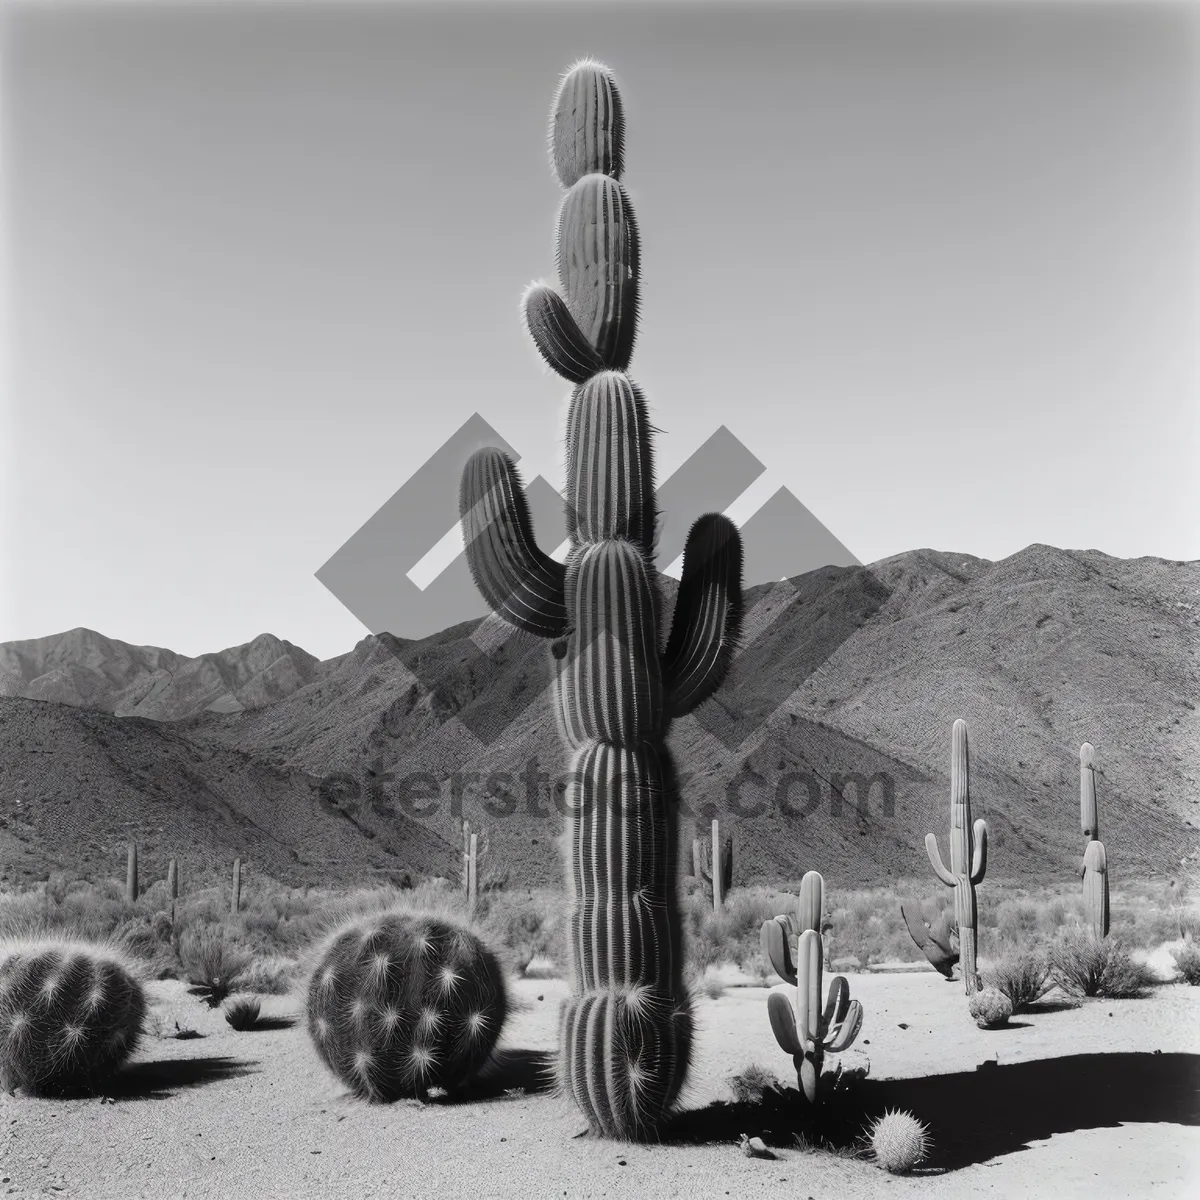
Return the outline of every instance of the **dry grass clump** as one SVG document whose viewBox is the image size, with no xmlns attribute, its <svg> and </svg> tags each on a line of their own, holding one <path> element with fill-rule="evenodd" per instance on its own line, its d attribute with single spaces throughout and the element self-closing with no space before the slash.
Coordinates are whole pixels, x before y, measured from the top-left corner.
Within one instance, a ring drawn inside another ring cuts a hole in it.
<svg viewBox="0 0 1200 1200">
<path fill-rule="evenodd" d="M 1086 926 L 1065 931 L 1054 943 L 1051 950 L 1052 971 L 1059 984 L 1071 995 L 1082 997 L 1100 997 L 1112 999 L 1140 997 L 1158 981 L 1146 965 L 1135 960 L 1127 947 L 1115 937 L 1099 938 Z"/>
<path fill-rule="evenodd" d="M 227 1000 L 224 1007 L 224 1013 L 227 1023 L 236 1031 L 248 1031 L 253 1029 L 258 1022 L 261 1011 L 261 1004 L 258 998 L 253 996 L 236 996 Z"/>
<path fill-rule="evenodd" d="M 1200 946 L 1189 940 L 1182 946 L 1172 951 L 1172 955 L 1175 961 L 1181 977 L 1186 983 L 1193 986 L 1200 985 Z"/>
<path fill-rule="evenodd" d="M 996 989 L 1008 998 L 1013 1013 L 1026 1011 L 1047 995 L 1055 986 L 1048 950 L 1040 946 L 1027 946 L 1014 949 L 1002 955 L 985 968 L 982 974 L 987 987 Z"/>
<path fill-rule="evenodd" d="M 192 994 L 199 996 L 212 1008 L 218 1008 L 230 993 L 238 987 L 251 963 L 251 956 L 226 939 L 224 930 L 204 927 L 185 930 L 179 938 L 178 955 Z"/>
</svg>

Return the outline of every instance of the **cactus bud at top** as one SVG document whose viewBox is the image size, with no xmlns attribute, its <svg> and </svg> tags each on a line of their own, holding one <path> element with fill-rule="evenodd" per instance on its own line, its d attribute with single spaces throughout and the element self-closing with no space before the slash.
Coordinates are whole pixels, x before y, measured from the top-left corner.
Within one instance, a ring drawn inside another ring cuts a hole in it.
<svg viewBox="0 0 1200 1200">
<path fill-rule="evenodd" d="M 619 179 L 623 168 L 624 124 L 621 98 L 610 71 L 600 63 L 585 59 L 576 64 L 564 75 L 553 105 L 550 130 L 551 152 L 555 171 L 563 188 L 570 188 L 584 175 L 598 173 Z"/>
</svg>

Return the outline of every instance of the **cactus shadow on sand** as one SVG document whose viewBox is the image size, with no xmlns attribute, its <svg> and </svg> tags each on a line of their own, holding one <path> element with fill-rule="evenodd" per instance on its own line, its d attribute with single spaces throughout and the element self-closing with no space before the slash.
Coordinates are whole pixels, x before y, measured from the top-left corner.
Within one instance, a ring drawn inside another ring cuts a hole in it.
<svg viewBox="0 0 1200 1200">
<path fill-rule="evenodd" d="M 117 1100 L 154 1099 L 165 1098 L 180 1090 L 256 1073 L 258 1064 L 225 1056 L 209 1056 L 193 1058 L 169 1059 L 134 1063 L 125 1067 L 102 1089 L 103 1095 Z"/>
<path fill-rule="evenodd" d="M 446 1104 L 469 1103 L 497 1099 L 515 1091 L 531 1095 L 546 1093 L 554 1089 L 556 1056 L 553 1052 L 522 1049 L 504 1048 L 494 1051 L 486 1064 L 470 1081 L 441 1098 L 440 1102 Z"/>
<path fill-rule="evenodd" d="M 794 1089 L 767 1092 L 760 1103 L 717 1104 L 678 1114 L 664 1132 L 663 1141 L 682 1143 L 736 1142 L 741 1133 L 761 1136 L 768 1145 L 791 1148 L 797 1133 L 837 1148 L 860 1146 L 867 1123 L 891 1108 L 902 1108 L 928 1124 L 933 1146 L 925 1168 L 946 1172 L 1027 1148 L 1031 1143 L 1080 1129 L 1114 1128 L 1125 1123 L 1163 1123 L 1200 1126 L 1200 1055 L 1177 1053 L 1116 1053 L 1077 1055 L 979 1068 L 974 1071 L 895 1080 L 865 1080 L 812 1119 Z"/>
</svg>

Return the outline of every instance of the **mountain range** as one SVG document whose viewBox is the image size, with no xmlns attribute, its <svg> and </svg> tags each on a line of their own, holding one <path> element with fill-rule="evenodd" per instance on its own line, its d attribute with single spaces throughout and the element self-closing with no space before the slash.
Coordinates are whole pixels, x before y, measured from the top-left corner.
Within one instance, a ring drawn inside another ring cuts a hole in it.
<svg viewBox="0 0 1200 1200">
<path fill-rule="evenodd" d="M 865 567 L 831 567 L 747 590 L 744 646 L 718 695 L 672 727 L 670 743 L 682 784 L 684 846 L 717 815 L 735 840 L 735 883 L 796 881 L 806 869 L 819 868 L 833 886 L 866 886 L 915 877 L 936 888 L 921 845 L 927 831 L 947 836 L 950 725 L 957 716 L 969 722 L 973 813 L 990 824 L 989 878 L 1068 883 L 1079 858 L 1078 748 L 1086 740 L 1095 746 L 1102 828 L 1114 880 L 1173 874 L 1200 855 L 1198 831 L 1200 564 L 1034 546 L 999 562 L 929 550 L 912 551 Z M 348 653 L 324 662 L 267 633 L 240 647 L 192 658 L 154 647 L 134 647 L 85 629 L 0 647 L 0 885 L 28 882 L 59 869 L 117 877 L 127 841 L 136 839 L 151 878 L 173 854 L 195 878 L 223 870 L 236 853 L 260 875 L 295 885 L 395 881 L 407 874 L 457 874 L 461 818 L 484 834 L 484 878 L 530 885 L 558 882 L 565 766 L 552 715 L 547 647 L 488 618 L 415 641 L 370 634 Z M 664 609 L 672 605 L 674 582 L 664 577 Z"/>
</svg>

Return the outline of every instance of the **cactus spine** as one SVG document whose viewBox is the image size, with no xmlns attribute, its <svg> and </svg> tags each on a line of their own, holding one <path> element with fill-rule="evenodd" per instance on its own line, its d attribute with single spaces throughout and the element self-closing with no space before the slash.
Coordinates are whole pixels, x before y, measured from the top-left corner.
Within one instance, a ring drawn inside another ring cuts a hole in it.
<svg viewBox="0 0 1200 1200">
<path fill-rule="evenodd" d="M 519 478 L 511 461 L 498 450 L 479 450 L 465 467 L 459 504 L 468 559 L 476 585 L 497 614 L 519 629 L 552 640 L 559 732 L 571 757 L 566 828 L 570 995 L 560 1019 L 561 1082 L 599 1134 L 622 1139 L 649 1138 L 673 1106 L 687 1071 L 691 1039 L 691 1014 L 682 977 L 681 925 L 676 892 L 678 844 L 675 776 L 664 740 L 670 718 L 689 712 L 720 685 L 735 648 L 741 617 L 741 545 L 735 526 L 720 514 L 701 517 L 690 530 L 670 638 L 659 653 L 659 593 L 653 557 L 656 516 L 649 418 L 642 393 L 625 372 L 633 350 L 640 279 L 638 237 L 632 208 L 622 184 L 623 124 L 620 96 L 607 67 L 584 60 L 567 73 L 557 94 L 551 120 L 552 158 L 565 194 L 559 214 L 557 260 L 561 291 L 540 283 L 527 290 L 523 303 L 527 329 L 543 358 L 574 386 L 567 423 L 566 520 L 570 549 L 565 565 L 548 558 L 536 544 Z"/>
<path fill-rule="evenodd" d="M 113 1075 L 134 1049 L 140 1035 L 146 1007 L 142 988 L 123 956 L 101 946 L 67 940 L 0 943 L 0 1087 L 10 1091 L 20 1087 L 34 1095 L 57 1095 L 93 1091 Z"/>
<path fill-rule="evenodd" d="M 772 991 L 768 998 L 768 1015 L 779 1047 L 793 1056 L 801 1091 L 809 1103 L 815 1103 L 825 1052 L 842 1052 L 854 1042 L 862 1026 L 863 1012 L 860 1002 L 850 1000 L 848 983 L 842 975 L 832 979 L 825 1008 L 821 1008 L 824 956 L 821 931 L 824 886 L 822 875 L 812 870 L 804 875 L 795 913 L 781 915 L 763 923 L 761 934 L 762 951 L 778 974 L 796 988 L 795 1008 L 786 989 Z"/>
<path fill-rule="evenodd" d="M 125 888 L 125 903 L 132 905 L 138 899 L 139 891 L 138 851 L 135 843 L 130 843 L 127 850 L 127 868 Z"/>
<path fill-rule="evenodd" d="M 955 889 L 955 914 L 959 935 L 959 953 L 966 993 L 970 996 L 982 986 L 977 970 L 977 918 L 975 886 L 984 879 L 987 859 L 987 827 L 982 818 L 971 824 L 967 727 L 965 721 L 956 719 L 952 731 L 951 778 L 951 823 L 950 838 L 951 868 L 947 870 L 941 858 L 935 833 L 928 833 L 925 840 L 928 857 L 935 873 L 944 884 Z"/>
<path fill-rule="evenodd" d="M 1079 752 L 1080 776 L 1081 827 L 1086 843 L 1080 870 L 1083 880 L 1083 892 L 1087 919 L 1094 934 L 1099 938 L 1106 937 L 1109 931 L 1109 890 L 1106 851 L 1104 844 L 1099 839 L 1098 812 L 1095 783 L 1094 748 L 1090 743 L 1083 743 Z"/>
<path fill-rule="evenodd" d="M 465 1083 L 488 1059 L 508 1012 L 502 972 L 495 957 L 476 935 L 451 921 L 421 913 L 391 913 L 354 920 L 331 935 L 309 984 L 307 1000 L 308 1029 L 320 1058 L 358 1097 L 386 1103 L 405 1096 L 424 1098 L 431 1087 L 451 1089 Z"/>
<path fill-rule="evenodd" d="M 233 866 L 233 871 L 231 897 L 231 914 L 235 915 L 239 912 L 240 906 L 241 884 L 241 862 L 240 858 L 235 858 Z"/>
<path fill-rule="evenodd" d="M 733 857 L 733 840 L 731 835 L 722 843 L 720 837 L 719 820 L 713 819 L 712 824 L 711 847 L 702 839 L 694 839 L 693 844 L 693 875 L 708 884 L 712 895 L 714 911 L 719 911 L 723 906 L 725 899 L 732 887 Z"/>
</svg>

